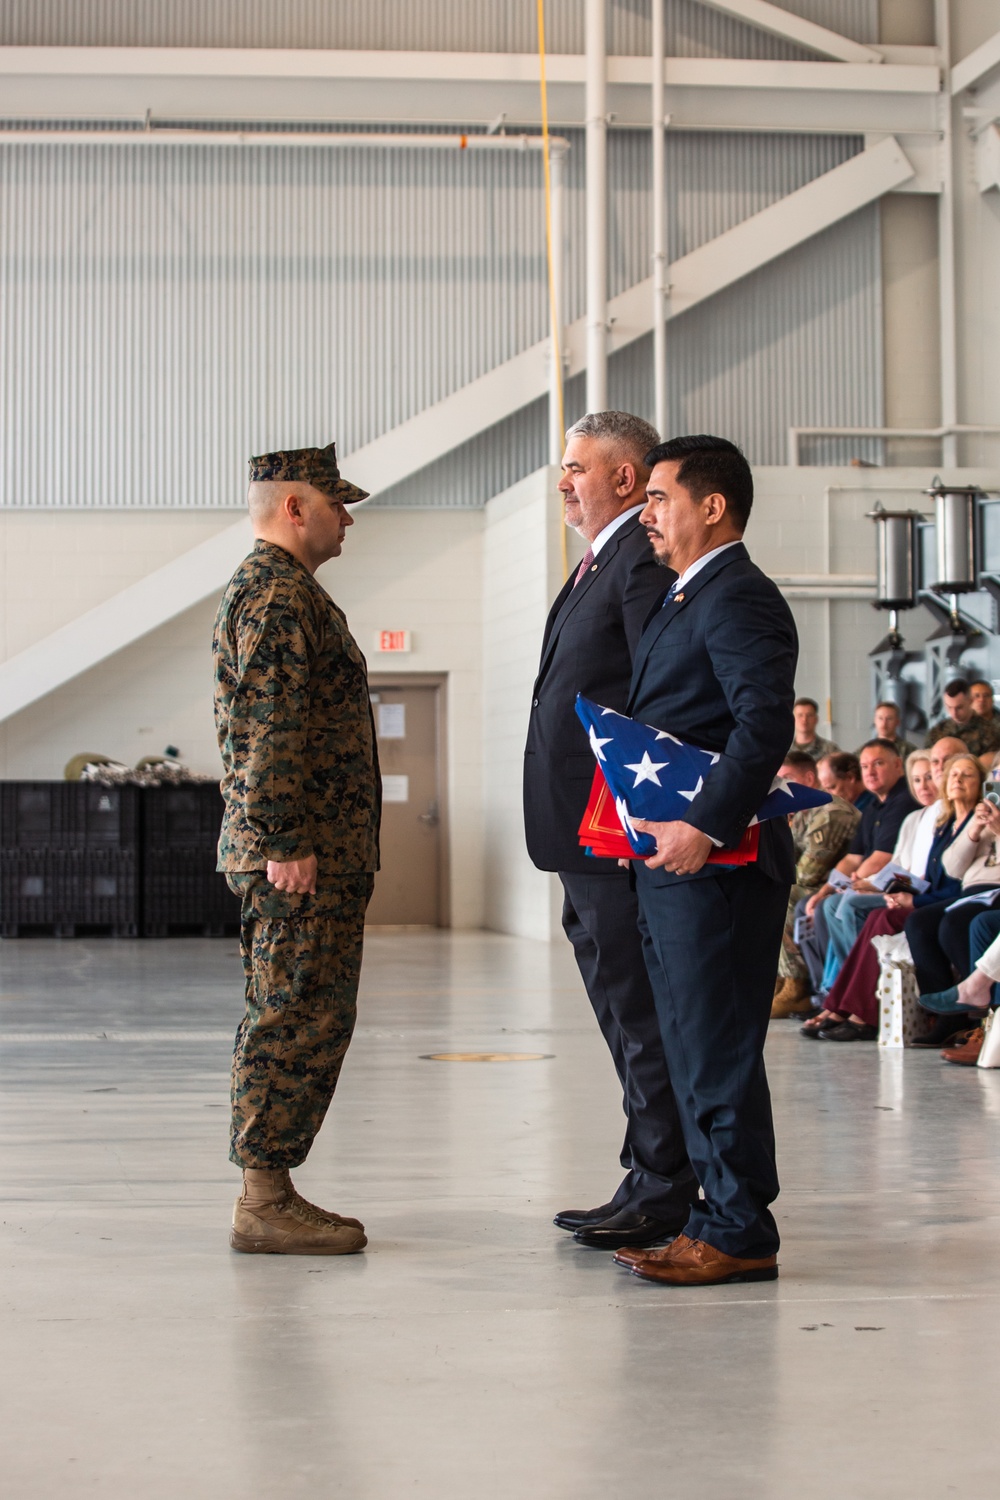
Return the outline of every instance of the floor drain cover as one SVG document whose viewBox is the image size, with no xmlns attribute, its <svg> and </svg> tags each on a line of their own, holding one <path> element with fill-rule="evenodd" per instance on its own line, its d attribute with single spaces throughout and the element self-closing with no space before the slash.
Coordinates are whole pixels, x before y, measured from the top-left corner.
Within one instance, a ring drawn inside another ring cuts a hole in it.
<svg viewBox="0 0 1000 1500">
<path fill-rule="evenodd" d="M 421 1060 L 428 1060 L 448 1062 L 479 1062 L 502 1063 L 535 1061 L 549 1058 L 554 1055 L 531 1052 L 442 1052 L 421 1055 Z"/>
</svg>

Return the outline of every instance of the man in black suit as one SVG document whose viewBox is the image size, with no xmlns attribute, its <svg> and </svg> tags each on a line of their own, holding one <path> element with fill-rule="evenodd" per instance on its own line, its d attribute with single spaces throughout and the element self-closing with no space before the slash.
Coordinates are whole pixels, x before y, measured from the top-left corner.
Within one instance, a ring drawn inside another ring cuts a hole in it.
<svg viewBox="0 0 1000 1500">
<path fill-rule="evenodd" d="M 658 437 L 650 424 L 626 413 L 606 412 L 585 416 L 568 434 L 559 487 L 564 496 L 566 522 L 589 541 L 587 553 L 554 602 L 545 627 L 539 671 L 534 687 L 524 766 L 524 810 L 527 848 L 537 868 L 558 872 L 564 891 L 563 924 L 622 1085 L 627 1127 L 620 1160 L 627 1173 L 610 1201 L 596 1208 L 560 1211 L 554 1222 L 590 1248 L 616 1249 L 624 1245 L 651 1244 L 678 1231 L 698 1190 L 686 1153 L 662 1048 L 656 1013 L 642 952 L 636 895 L 628 876 L 613 860 L 589 858 L 576 840 L 596 765 L 573 705 L 578 691 L 609 707 L 624 710 L 632 668 L 632 655 L 651 607 L 658 604 L 668 583 L 638 520 L 649 472 L 643 457 Z"/>
<path fill-rule="evenodd" d="M 706 862 L 714 847 L 734 847 L 770 789 L 792 736 L 797 637 L 790 610 L 775 585 L 752 563 L 742 542 L 753 499 L 752 474 L 741 452 L 724 438 L 679 437 L 658 445 L 646 456 L 652 470 L 642 517 L 657 558 L 679 574 L 660 608 L 649 620 L 637 650 L 627 713 L 719 756 L 682 821 L 635 823 L 656 838 L 656 855 L 634 863 L 644 946 L 667 1062 L 690 1157 L 704 1193 L 677 1239 L 660 1250 L 620 1250 L 615 1258 L 644 1278 L 681 1286 L 776 1278 L 778 1234 L 769 1206 L 778 1193 L 771 1108 L 763 1056 L 788 894 L 794 875 L 793 843 L 785 818 L 762 823 L 757 861 L 739 868 Z"/>
</svg>

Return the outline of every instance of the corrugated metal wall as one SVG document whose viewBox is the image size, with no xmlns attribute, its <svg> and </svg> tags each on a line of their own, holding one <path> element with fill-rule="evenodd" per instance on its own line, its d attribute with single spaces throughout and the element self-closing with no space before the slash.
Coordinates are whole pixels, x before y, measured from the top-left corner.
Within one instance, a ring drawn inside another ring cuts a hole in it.
<svg viewBox="0 0 1000 1500">
<path fill-rule="evenodd" d="M 112 0 L 4 0 L 0 10 L 0 45 L 91 45 L 251 47 L 306 47 L 346 49 L 531 52 L 537 47 L 535 0 L 492 0 L 488 5 L 462 0 L 296 0 Z M 814 56 L 689 0 L 666 0 L 668 55 L 790 58 Z M 782 0 L 784 8 L 863 42 L 877 40 L 878 0 Z M 615 54 L 644 55 L 650 44 L 649 0 L 610 0 L 609 42 Z M 579 0 L 546 0 L 547 45 L 552 52 L 576 53 L 583 50 L 583 7 Z"/>
<path fill-rule="evenodd" d="M 214 506 L 240 503 L 246 454 L 334 437 L 347 454 L 547 334 L 540 158 L 535 155 L 332 149 L 17 145 L 0 147 L 0 410 L 5 439 L 0 460 L 0 504 L 8 506 Z M 881 328 L 877 209 L 870 209 L 672 323 L 673 426 L 715 428 L 741 440 L 754 462 L 784 462 L 784 430 L 790 423 L 875 424 L 881 419 Z M 862 145 L 854 138 L 677 133 L 667 143 L 672 258 L 681 255 L 849 157 Z M 383 496 L 383 504 L 478 505 L 544 461 L 544 404 L 537 403 Z M 610 145 L 612 293 L 648 276 L 649 140 L 643 132 L 613 132 Z M 583 308 L 583 144 L 573 137 L 567 207 L 568 315 L 576 318 Z M 652 394 L 647 340 L 612 361 L 613 399 L 651 416 Z M 570 416 L 584 398 L 578 381 L 567 394 Z"/>
</svg>

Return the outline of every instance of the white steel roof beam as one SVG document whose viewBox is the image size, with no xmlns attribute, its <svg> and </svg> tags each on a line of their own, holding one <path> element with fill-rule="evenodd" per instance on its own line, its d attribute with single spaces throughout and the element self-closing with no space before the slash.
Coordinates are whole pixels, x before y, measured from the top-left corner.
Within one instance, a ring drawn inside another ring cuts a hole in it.
<svg viewBox="0 0 1000 1500">
<path fill-rule="evenodd" d="M 829 29 L 798 16 L 779 6 L 764 0 L 698 0 L 702 5 L 721 12 L 757 28 L 841 62 L 867 64 L 880 64 L 884 61 L 881 53 Z"/>
<path fill-rule="evenodd" d="M 249 522 L 241 520 L 0 665 L 0 721 L 8 718 L 223 587 L 250 544 Z M 900 185 L 914 171 L 896 141 L 890 138 L 853 158 L 670 265 L 668 316 L 677 316 Z M 342 460 L 345 474 L 374 495 L 393 486 L 546 393 L 548 340 L 542 341 Z M 652 278 L 610 300 L 610 349 L 623 348 L 652 328 Z M 568 329 L 569 374 L 583 370 L 586 357 L 586 321 L 582 317 Z"/>
<path fill-rule="evenodd" d="M 950 79 L 951 91 L 953 95 L 974 88 L 984 80 L 988 74 L 1000 68 L 1000 30 L 952 68 Z"/>
<path fill-rule="evenodd" d="M 174 121 L 377 122 L 489 123 L 503 112 L 514 127 L 539 124 L 538 63 L 534 54 L 358 52 L 309 49 L 117 48 L 0 47 L 0 117 L 12 120 L 143 120 L 147 114 Z M 941 84 L 940 68 L 926 61 L 888 61 L 876 68 L 869 63 L 688 58 L 668 58 L 665 77 L 673 128 L 909 132 L 937 129 L 936 100 Z M 647 58 L 618 56 L 608 58 L 608 105 L 617 126 L 648 126 L 649 74 Z M 547 58 L 551 120 L 554 128 L 583 127 L 585 120 L 585 58 L 563 54 Z"/>
</svg>

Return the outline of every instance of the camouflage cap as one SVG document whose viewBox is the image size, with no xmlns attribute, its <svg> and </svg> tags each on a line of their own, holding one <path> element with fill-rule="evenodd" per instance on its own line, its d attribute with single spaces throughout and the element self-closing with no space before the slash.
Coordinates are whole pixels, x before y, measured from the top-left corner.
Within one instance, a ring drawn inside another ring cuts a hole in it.
<svg viewBox="0 0 1000 1500">
<path fill-rule="evenodd" d="M 349 505 L 368 498 L 369 493 L 341 477 L 337 462 L 335 442 L 331 442 L 324 448 L 313 447 L 274 452 L 249 459 L 250 481 L 298 481 L 307 483 Z"/>
</svg>

